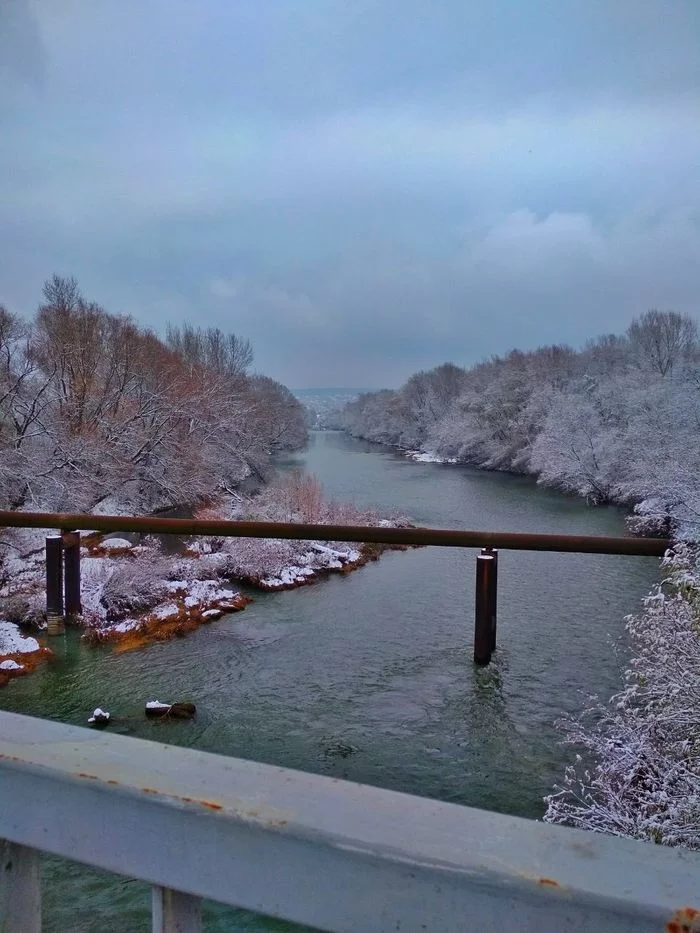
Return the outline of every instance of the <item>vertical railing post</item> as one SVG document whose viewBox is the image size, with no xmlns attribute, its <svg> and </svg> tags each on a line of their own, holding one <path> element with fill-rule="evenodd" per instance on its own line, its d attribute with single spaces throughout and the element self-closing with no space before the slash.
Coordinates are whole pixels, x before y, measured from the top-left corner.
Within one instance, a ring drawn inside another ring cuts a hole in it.
<svg viewBox="0 0 700 933">
<path fill-rule="evenodd" d="M 493 568 L 490 583 L 490 610 L 492 622 L 492 635 L 491 648 L 492 652 L 496 650 L 497 642 L 497 605 L 498 583 L 498 551 L 490 546 L 482 549 L 481 554 L 484 556 L 493 556 Z"/>
<path fill-rule="evenodd" d="M 152 933 L 201 933 L 202 929 L 201 914 L 201 902 L 199 898 L 188 894 L 154 885 L 152 889 Z"/>
<path fill-rule="evenodd" d="M 493 619 L 492 615 L 493 595 L 493 577 L 495 558 L 492 554 L 481 553 L 476 558 L 475 616 L 474 647 L 474 662 L 478 665 L 487 665 L 491 659 L 493 639 Z"/>
<path fill-rule="evenodd" d="M 69 617 L 74 617 L 80 615 L 82 610 L 81 601 L 80 556 L 80 533 L 76 531 L 63 531 L 62 535 L 63 545 L 64 576 L 65 590 L 65 614 Z"/>
<path fill-rule="evenodd" d="M 4 840 L 0 840 L 0 933 L 41 933 L 40 854 L 36 850 Z"/>
<path fill-rule="evenodd" d="M 47 633 L 51 635 L 61 634 L 65 631 L 64 618 L 63 559 L 63 544 L 61 535 L 46 536 L 46 599 Z"/>
</svg>

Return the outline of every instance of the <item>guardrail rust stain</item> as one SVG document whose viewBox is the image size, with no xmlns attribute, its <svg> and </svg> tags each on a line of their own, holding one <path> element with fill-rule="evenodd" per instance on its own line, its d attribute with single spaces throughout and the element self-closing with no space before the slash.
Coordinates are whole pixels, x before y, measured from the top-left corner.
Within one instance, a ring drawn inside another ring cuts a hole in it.
<svg viewBox="0 0 700 933">
<path fill-rule="evenodd" d="M 700 933 L 700 911 L 694 908 L 685 906 L 676 911 L 671 919 L 665 926 L 666 933 Z"/>
</svg>

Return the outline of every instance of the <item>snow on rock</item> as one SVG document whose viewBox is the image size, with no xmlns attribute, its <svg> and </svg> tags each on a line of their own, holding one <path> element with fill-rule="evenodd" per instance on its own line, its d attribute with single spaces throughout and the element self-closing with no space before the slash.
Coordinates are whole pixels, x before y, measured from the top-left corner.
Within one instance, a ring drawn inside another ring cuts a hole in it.
<svg viewBox="0 0 700 933">
<path fill-rule="evenodd" d="M 92 716 L 88 720 L 88 724 L 100 723 L 104 723 L 108 722 L 111 717 L 110 713 L 101 709 L 100 706 L 93 711 Z"/>
<path fill-rule="evenodd" d="M 149 710 L 165 710 L 170 709 L 172 704 L 164 703 L 158 700 L 151 700 L 146 702 L 145 708 Z"/>
<path fill-rule="evenodd" d="M 24 669 L 22 665 L 11 659 L 6 659 L 0 663 L 0 671 L 20 671 Z"/>
<path fill-rule="evenodd" d="M 0 656 L 4 655 L 21 654 L 29 654 L 40 650 L 40 646 L 38 642 L 35 638 L 22 635 L 19 630 L 18 626 L 13 623 L 2 621 L 0 624 Z"/>
</svg>

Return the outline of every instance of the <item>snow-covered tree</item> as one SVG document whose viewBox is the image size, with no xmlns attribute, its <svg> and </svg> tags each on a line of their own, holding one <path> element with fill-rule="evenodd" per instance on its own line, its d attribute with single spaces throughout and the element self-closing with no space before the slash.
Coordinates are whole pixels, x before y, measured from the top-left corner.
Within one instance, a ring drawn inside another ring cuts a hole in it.
<svg viewBox="0 0 700 933">
<path fill-rule="evenodd" d="M 166 341 L 138 327 L 130 318 L 111 314 L 83 296 L 75 280 L 55 276 L 45 283 L 42 302 L 33 321 L 25 323 L 0 307 L 0 499 L 6 508 L 89 510 L 95 507 L 124 507 L 138 511 L 199 500 L 235 485 L 253 472 L 260 473 L 275 450 L 301 447 L 307 439 L 303 410 L 286 388 L 265 377 L 248 375 L 252 352 L 249 342 L 216 329 L 201 330 L 188 325 L 170 329 Z"/>
</svg>

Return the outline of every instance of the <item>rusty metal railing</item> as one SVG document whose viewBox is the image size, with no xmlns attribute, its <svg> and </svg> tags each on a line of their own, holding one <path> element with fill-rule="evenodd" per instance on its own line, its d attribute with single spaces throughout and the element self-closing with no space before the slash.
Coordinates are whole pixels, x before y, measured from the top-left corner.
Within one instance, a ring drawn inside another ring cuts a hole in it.
<svg viewBox="0 0 700 933">
<path fill-rule="evenodd" d="M 81 530 L 188 536 L 244 537 L 384 544 L 390 546 L 431 546 L 482 549 L 476 563 L 474 660 L 478 665 L 488 664 L 496 645 L 497 609 L 497 549 L 656 557 L 661 557 L 672 545 L 672 540 L 656 538 L 612 537 L 425 528 L 397 528 L 381 526 L 210 520 L 154 517 L 0 511 L 0 527 L 60 529 L 63 536 L 47 536 L 47 617 L 51 634 L 60 632 L 63 613 L 75 614 L 80 611 L 80 579 L 79 558 Z"/>
</svg>

